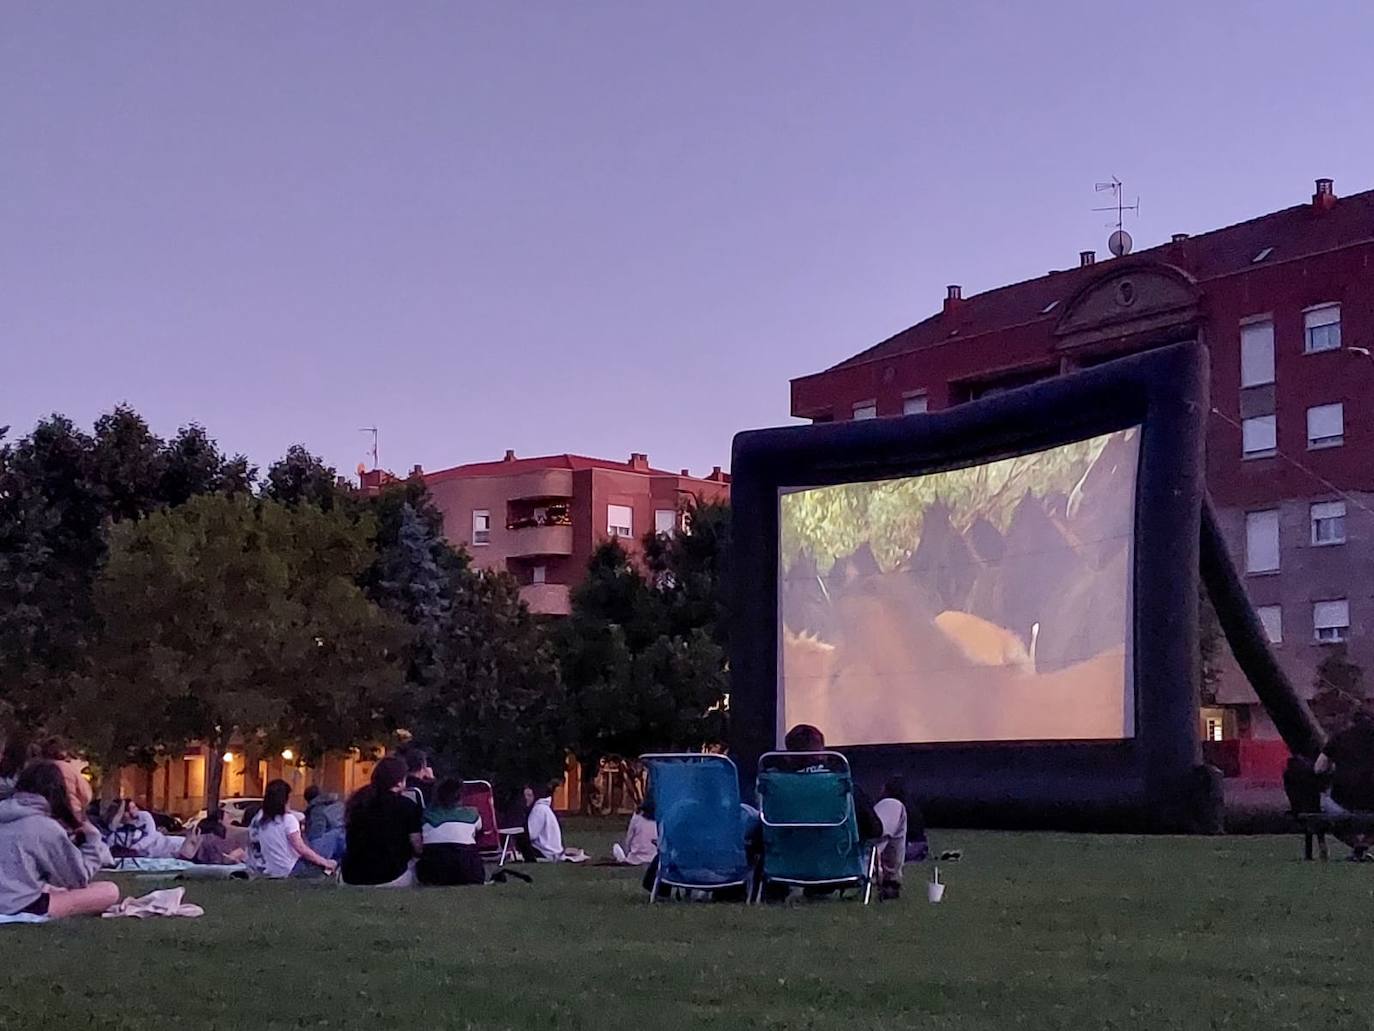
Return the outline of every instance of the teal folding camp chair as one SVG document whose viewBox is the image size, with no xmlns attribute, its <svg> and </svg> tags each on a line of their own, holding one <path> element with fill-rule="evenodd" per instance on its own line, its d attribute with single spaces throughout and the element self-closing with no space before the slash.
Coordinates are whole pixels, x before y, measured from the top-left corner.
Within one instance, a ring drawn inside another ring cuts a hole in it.
<svg viewBox="0 0 1374 1031">
<path fill-rule="evenodd" d="M 861 890 L 864 905 L 870 901 L 876 853 L 859 840 L 850 768 L 844 756 L 835 752 L 771 752 L 759 757 L 757 789 L 763 836 L 763 856 L 759 890 L 760 895 L 770 882 L 791 887 Z"/>
<path fill-rule="evenodd" d="M 712 891 L 734 887 L 743 887 L 746 899 L 752 894 L 753 872 L 747 858 L 744 837 L 744 816 L 740 800 L 737 768 L 729 758 L 717 754 L 687 753 L 679 754 L 652 754 L 640 756 L 648 771 L 648 791 L 658 829 L 658 868 L 648 900 L 653 903 L 662 887 L 694 891 Z"/>
</svg>

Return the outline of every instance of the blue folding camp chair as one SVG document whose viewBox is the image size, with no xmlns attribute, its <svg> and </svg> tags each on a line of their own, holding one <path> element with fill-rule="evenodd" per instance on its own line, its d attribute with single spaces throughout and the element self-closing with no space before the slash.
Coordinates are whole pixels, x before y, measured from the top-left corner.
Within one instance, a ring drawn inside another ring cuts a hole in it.
<svg viewBox="0 0 1374 1031">
<path fill-rule="evenodd" d="M 743 887 L 747 899 L 752 893 L 753 873 L 747 858 L 744 837 L 744 815 L 740 800 L 737 768 L 729 758 L 717 754 L 685 753 L 681 754 L 652 754 L 640 756 L 648 771 L 648 791 L 658 829 L 658 870 L 648 899 L 652 904 L 661 887 L 689 890 L 714 891 L 725 888 Z"/>
<path fill-rule="evenodd" d="M 861 890 L 864 905 L 870 901 L 876 853 L 859 840 L 850 768 L 844 756 L 835 752 L 771 752 L 759 757 L 757 789 L 763 834 L 763 854 L 759 893 L 771 882 L 792 887 Z"/>
</svg>

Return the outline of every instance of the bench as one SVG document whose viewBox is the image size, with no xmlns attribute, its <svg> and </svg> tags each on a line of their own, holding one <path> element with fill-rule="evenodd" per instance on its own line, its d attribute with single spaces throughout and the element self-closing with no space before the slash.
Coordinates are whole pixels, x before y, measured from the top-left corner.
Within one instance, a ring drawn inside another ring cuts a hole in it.
<svg viewBox="0 0 1374 1031">
<path fill-rule="evenodd" d="M 1360 812 L 1338 815 L 1314 812 L 1292 814 L 1304 833 L 1304 861 L 1314 860 L 1314 840 L 1321 860 L 1325 862 L 1329 858 L 1326 834 L 1355 833 L 1374 833 L 1374 812 Z"/>
</svg>

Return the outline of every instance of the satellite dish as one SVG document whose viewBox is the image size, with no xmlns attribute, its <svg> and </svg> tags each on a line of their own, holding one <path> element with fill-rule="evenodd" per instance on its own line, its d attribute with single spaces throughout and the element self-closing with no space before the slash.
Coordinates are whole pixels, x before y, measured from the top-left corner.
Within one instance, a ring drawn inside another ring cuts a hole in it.
<svg viewBox="0 0 1374 1031">
<path fill-rule="evenodd" d="M 1118 229 L 1111 234 L 1108 240 L 1108 248 L 1114 256 L 1121 257 L 1131 252 L 1133 242 L 1129 233 L 1122 229 Z"/>
</svg>

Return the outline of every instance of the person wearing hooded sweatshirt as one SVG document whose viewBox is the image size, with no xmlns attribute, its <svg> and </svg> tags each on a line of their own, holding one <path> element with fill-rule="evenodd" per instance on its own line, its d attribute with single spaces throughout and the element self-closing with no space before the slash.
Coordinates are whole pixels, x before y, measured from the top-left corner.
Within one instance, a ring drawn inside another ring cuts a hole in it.
<svg viewBox="0 0 1374 1031">
<path fill-rule="evenodd" d="M 26 767 L 18 779 L 13 796 L 0 803 L 0 914 L 30 914 L 52 918 L 101 913 L 119 901 L 119 887 L 110 881 L 92 881 L 93 875 L 110 857 L 97 831 L 71 811 L 66 780 L 58 763 L 41 760 Z"/>
</svg>

